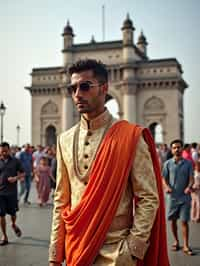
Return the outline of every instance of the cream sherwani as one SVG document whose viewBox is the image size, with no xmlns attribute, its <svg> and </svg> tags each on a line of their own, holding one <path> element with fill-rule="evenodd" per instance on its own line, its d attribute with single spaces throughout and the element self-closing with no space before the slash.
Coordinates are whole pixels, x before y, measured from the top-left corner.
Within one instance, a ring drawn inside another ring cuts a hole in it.
<svg viewBox="0 0 200 266">
<path fill-rule="evenodd" d="M 112 224 L 108 233 L 104 244 L 95 260 L 93 265 L 100 266 L 135 266 L 137 258 L 143 258 L 147 249 L 148 249 L 150 232 L 153 225 L 157 209 L 159 204 L 157 187 L 151 159 L 148 147 L 142 136 L 137 145 L 135 158 L 126 188 L 123 194 Z M 82 117 L 80 123 L 78 136 L 77 131 L 78 126 L 76 125 L 69 130 L 61 134 L 58 140 L 57 153 L 57 161 L 58 165 L 57 172 L 57 184 L 55 192 L 52 228 L 49 252 L 49 261 L 63 262 L 65 255 L 65 229 L 61 214 L 63 210 L 70 201 L 73 210 L 79 202 L 87 184 L 91 165 L 100 144 L 104 135 L 110 126 L 116 122 L 116 121 L 107 110 L 103 114 L 88 122 Z M 139 198 L 138 206 L 133 216 L 133 194 Z M 75 165 L 77 161 L 79 171 L 77 172 Z M 74 150 L 77 150 L 77 156 L 74 156 Z"/>
</svg>

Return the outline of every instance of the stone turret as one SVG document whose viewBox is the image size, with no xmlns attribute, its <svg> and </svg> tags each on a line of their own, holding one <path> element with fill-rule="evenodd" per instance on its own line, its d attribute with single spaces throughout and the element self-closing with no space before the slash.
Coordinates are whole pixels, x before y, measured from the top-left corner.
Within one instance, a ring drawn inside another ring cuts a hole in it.
<svg viewBox="0 0 200 266">
<path fill-rule="evenodd" d="M 135 29 L 133 25 L 133 23 L 129 16 L 129 14 L 127 14 L 127 16 L 125 20 L 121 29 L 122 30 L 123 40 L 123 61 L 125 64 L 133 62 L 136 58 L 135 59 L 134 42 L 134 35 L 133 33 Z"/>
<path fill-rule="evenodd" d="M 75 35 L 74 35 L 72 27 L 71 28 L 70 24 L 68 20 L 67 23 L 65 27 L 64 26 L 64 31 L 62 35 L 64 38 L 64 49 L 67 49 L 72 47 L 73 43 L 73 39 Z"/>
<path fill-rule="evenodd" d="M 129 16 L 129 14 L 127 14 L 127 16 L 124 22 L 123 21 L 123 25 L 121 29 L 123 33 L 123 45 L 126 46 L 132 46 L 134 43 L 134 33 L 135 27 L 134 29 L 133 23 Z"/>
<path fill-rule="evenodd" d="M 148 44 L 146 38 L 143 33 L 143 32 L 142 30 L 138 38 L 137 46 L 142 53 L 146 56 L 147 56 L 147 46 Z"/>
<path fill-rule="evenodd" d="M 136 92 L 135 75 L 135 71 L 133 66 L 133 62 L 137 60 L 137 57 L 135 52 L 134 43 L 134 33 L 135 27 L 134 29 L 133 23 L 129 16 L 129 14 L 127 14 L 127 16 L 125 20 L 121 29 L 122 30 L 123 38 L 123 81 L 121 85 L 121 89 L 123 93 L 123 118 L 131 122 L 136 122 Z"/>
<path fill-rule="evenodd" d="M 67 21 L 67 23 L 65 27 L 62 35 L 64 39 L 64 43 L 63 52 L 63 60 L 64 66 L 68 66 L 67 65 L 72 63 L 72 53 L 71 49 L 73 45 L 74 37 L 73 29 L 70 25 L 69 21 Z"/>
</svg>

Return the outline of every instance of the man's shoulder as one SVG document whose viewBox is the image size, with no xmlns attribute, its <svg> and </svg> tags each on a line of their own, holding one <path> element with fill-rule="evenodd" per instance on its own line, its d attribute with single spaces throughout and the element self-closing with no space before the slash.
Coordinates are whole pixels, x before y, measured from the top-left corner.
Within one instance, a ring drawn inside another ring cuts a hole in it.
<svg viewBox="0 0 200 266">
<path fill-rule="evenodd" d="M 164 162 L 163 168 L 168 167 L 170 165 L 174 164 L 174 159 L 172 158 L 169 159 Z"/>
<path fill-rule="evenodd" d="M 9 159 L 10 161 L 18 163 L 19 161 L 20 163 L 19 159 L 14 156 L 10 156 Z"/>
<path fill-rule="evenodd" d="M 21 158 L 19 159 L 24 158 L 27 156 L 27 155 L 25 151 L 22 151 L 19 156 Z"/>
<path fill-rule="evenodd" d="M 192 161 L 187 159 L 183 159 L 185 158 L 182 159 L 184 164 L 190 167 L 191 165 L 192 167 Z"/>
</svg>

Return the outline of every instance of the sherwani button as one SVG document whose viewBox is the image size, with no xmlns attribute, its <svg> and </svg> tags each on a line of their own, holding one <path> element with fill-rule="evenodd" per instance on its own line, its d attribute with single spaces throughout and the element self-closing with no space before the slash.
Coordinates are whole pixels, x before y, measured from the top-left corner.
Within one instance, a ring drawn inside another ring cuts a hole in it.
<svg viewBox="0 0 200 266">
<path fill-rule="evenodd" d="M 88 140 L 87 142 L 86 140 L 85 145 L 88 146 L 89 144 Z"/>
<path fill-rule="evenodd" d="M 85 158 L 87 159 L 89 157 L 88 154 L 85 154 L 84 157 Z"/>
<path fill-rule="evenodd" d="M 88 169 L 88 166 L 86 165 L 85 164 L 84 169 Z"/>
</svg>

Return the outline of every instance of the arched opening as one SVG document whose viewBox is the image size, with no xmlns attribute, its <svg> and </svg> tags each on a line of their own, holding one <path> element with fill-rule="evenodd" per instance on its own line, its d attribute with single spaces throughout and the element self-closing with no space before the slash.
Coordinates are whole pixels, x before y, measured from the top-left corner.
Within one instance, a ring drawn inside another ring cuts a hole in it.
<svg viewBox="0 0 200 266">
<path fill-rule="evenodd" d="M 162 125 L 156 122 L 155 122 L 151 124 L 150 123 L 149 129 L 153 137 L 155 142 L 158 143 L 163 143 L 163 130 Z"/>
<path fill-rule="evenodd" d="M 117 102 L 112 96 L 108 95 L 106 97 L 106 103 L 105 105 L 109 111 L 113 116 L 113 117 L 118 118 L 119 118 L 119 106 Z"/>
<path fill-rule="evenodd" d="M 47 146 L 50 146 L 56 144 L 56 128 L 54 126 L 50 125 L 46 128 L 45 137 L 46 142 L 45 140 L 45 142 Z"/>
</svg>

